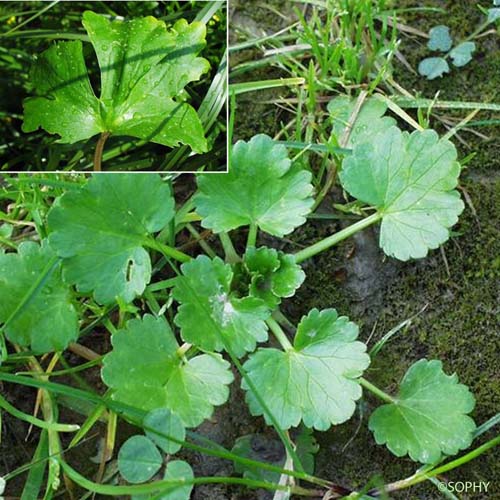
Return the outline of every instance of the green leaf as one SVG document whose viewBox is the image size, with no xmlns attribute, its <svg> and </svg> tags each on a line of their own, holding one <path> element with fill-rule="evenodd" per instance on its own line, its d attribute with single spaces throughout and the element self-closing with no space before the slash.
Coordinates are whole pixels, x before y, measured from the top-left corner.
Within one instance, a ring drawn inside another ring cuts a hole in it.
<svg viewBox="0 0 500 500">
<path fill-rule="evenodd" d="M 44 429 L 40 432 L 40 437 L 35 452 L 32 457 L 29 469 L 28 475 L 27 475 L 20 500 L 30 500 L 39 498 L 43 483 L 44 483 L 45 473 L 49 459 L 48 431 Z M 3 492 L 2 488 L 0 483 L 0 496 Z"/>
<path fill-rule="evenodd" d="M 15 227 L 11 224 L 7 223 L 4 223 L 0 224 L 0 237 L 2 237 L 8 239 L 12 236 L 14 228 Z"/>
<path fill-rule="evenodd" d="M 231 283 L 233 279 L 233 272 L 230 265 L 225 263 L 219 258 L 212 259 L 202 255 L 181 266 L 182 276 L 177 277 L 172 296 L 180 303 L 174 322 L 181 330 L 183 341 L 191 343 L 204 350 L 213 351 L 222 351 L 227 344 L 238 357 L 255 349 L 257 342 L 267 341 L 267 327 L 264 320 L 271 314 L 262 300 L 254 297 L 237 298 L 231 291 Z"/>
<path fill-rule="evenodd" d="M 460 171 L 456 148 L 451 142 L 439 138 L 434 130 L 416 131 L 411 134 L 401 132 L 397 127 L 393 127 L 368 143 L 358 145 L 344 162 L 340 177 L 343 187 L 354 197 L 376 207 L 382 218 L 380 244 L 386 254 L 401 260 L 425 257 L 429 249 L 435 249 L 449 238 L 449 228 L 455 224 L 464 207 L 456 188 Z"/>
<path fill-rule="evenodd" d="M 143 246 L 150 234 L 162 230 L 174 216 L 174 201 L 170 192 L 170 187 L 156 174 L 122 174 L 118 175 L 94 175 L 82 189 L 68 191 L 56 201 L 48 216 L 50 232 L 49 242 L 58 255 L 63 258 L 64 278 L 84 293 L 93 292 L 96 301 L 108 305 L 118 299 L 128 303 L 142 293 L 151 276 L 151 264 L 149 255 Z"/>
<path fill-rule="evenodd" d="M 254 224 L 264 231 L 275 236 L 284 236 L 303 224 L 313 204 L 311 178 L 311 173 L 292 165 L 285 147 L 277 144 L 267 135 L 256 135 L 250 142 L 238 141 L 232 149 L 229 172 L 225 175 L 209 176 L 197 176 L 198 191 L 194 198 L 197 211 L 202 217 L 202 226 L 212 230 L 216 233 L 225 232 L 242 226 Z"/>
<path fill-rule="evenodd" d="M 300 266 L 296 264 L 294 256 L 270 248 L 264 247 L 259 248 L 251 247 L 247 249 L 243 259 L 245 268 L 251 279 L 249 290 L 251 296 L 262 299 L 270 309 L 274 309 L 281 301 L 281 298 L 287 298 L 293 296 L 305 279 L 305 275 Z"/>
<path fill-rule="evenodd" d="M 174 460 L 168 462 L 163 480 L 191 480 L 195 477 L 191 467 L 187 462 L 180 460 Z M 166 492 L 159 495 L 156 494 L 151 496 L 139 495 L 141 496 L 132 496 L 132 500 L 145 500 L 149 499 L 160 500 L 189 500 L 193 488 L 193 484 L 186 484 L 186 485 L 173 488 Z"/>
<path fill-rule="evenodd" d="M 418 71 L 420 75 L 427 77 L 428 80 L 432 80 L 436 78 L 441 77 L 446 73 L 450 71 L 449 66 L 445 58 L 439 57 L 431 57 L 425 59 L 421 61 L 418 67 Z"/>
<path fill-rule="evenodd" d="M 429 34 L 429 40 L 427 45 L 430 50 L 437 51 L 448 52 L 451 48 L 453 43 L 452 39 L 450 35 L 450 30 L 448 26 L 443 25 L 439 25 L 434 27 L 430 29 Z"/>
<path fill-rule="evenodd" d="M 98 100 L 95 96 L 89 81 L 84 59 L 81 41 L 69 41 L 55 44 L 38 56 L 31 70 L 30 80 L 38 96 L 25 99 L 24 104 L 24 122 L 22 128 L 23 132 L 32 132 L 41 127 L 51 134 L 60 134 L 60 142 L 67 143 L 74 143 L 91 137 L 105 130 L 100 113 Z"/>
<path fill-rule="evenodd" d="M 17 253 L 0 253 L 0 322 L 6 322 L 25 300 L 26 295 L 45 271 L 51 260 L 55 262 L 52 271 L 18 313 L 6 326 L 5 332 L 9 340 L 24 347 L 30 346 L 34 352 L 39 353 L 64 350 L 69 344 L 77 339 L 79 331 L 77 313 L 71 301 L 71 295 L 69 287 L 63 283 L 61 276 L 61 267 L 49 245 L 44 241 L 41 246 L 34 242 L 24 242 L 19 245 Z"/>
<path fill-rule="evenodd" d="M 362 106 L 351 129 L 346 147 L 351 147 L 355 144 L 369 140 L 370 137 L 387 129 L 396 123 L 393 118 L 384 116 L 387 109 L 387 105 L 384 100 L 378 97 L 373 97 L 366 100 Z M 340 96 L 331 100 L 328 105 L 328 110 L 332 123 L 332 132 L 336 137 L 338 142 L 341 140 L 349 123 L 352 114 L 356 106 L 356 99 L 352 99 L 347 96 Z"/>
<path fill-rule="evenodd" d="M 118 454 L 118 469 L 123 478 L 130 483 L 141 483 L 149 480 L 157 473 L 162 464 L 162 458 L 160 453 L 153 442 L 148 437 L 137 435 L 128 439 L 122 446 Z"/>
<path fill-rule="evenodd" d="M 476 47 L 474 42 L 465 42 L 455 47 L 451 50 L 450 55 L 453 61 L 453 63 L 456 67 L 460 67 L 464 66 L 469 63 L 472 59 L 472 54 L 475 50 Z"/>
<path fill-rule="evenodd" d="M 491 8 L 489 9 L 488 10 L 488 22 L 491 23 L 495 22 L 500 19 L 500 8 Z M 500 5 L 500 4 L 496 3 L 493 5 Z"/>
<path fill-rule="evenodd" d="M 126 21 L 110 19 L 87 10 L 83 15 L 83 23 L 97 56 L 101 71 L 101 96 L 97 99 L 90 84 L 83 54 L 81 41 L 61 42 L 54 45 L 39 56 L 32 69 L 31 81 L 37 95 L 25 100 L 25 120 L 22 128 L 27 133 L 41 127 L 50 133 L 60 135 L 60 142 L 71 143 L 89 138 L 101 132 L 108 132 L 118 135 L 127 135 L 173 147 L 182 144 L 187 144 L 196 152 L 208 151 L 202 124 L 195 110 L 188 104 L 175 99 L 187 84 L 200 78 L 209 68 L 208 61 L 197 56 L 205 44 L 205 26 L 197 22 L 189 24 L 183 19 L 177 21 L 171 30 L 167 30 L 165 23 L 150 16 Z"/>
<path fill-rule="evenodd" d="M 102 378 L 105 384 L 113 390 L 112 398 L 123 403 L 148 411 L 159 408 L 167 408 L 180 417 L 184 427 L 195 427 L 212 415 L 213 407 L 225 403 L 229 394 L 228 385 L 234 380 L 228 363 L 218 354 L 203 354 L 185 360 L 177 355 L 178 345 L 168 323 L 163 319 L 146 314 L 142 319 L 134 319 L 128 322 L 125 328 L 115 333 L 112 337 L 113 350 L 103 359 Z"/>
<path fill-rule="evenodd" d="M 146 435 L 159 447 L 166 453 L 173 454 L 180 450 L 182 445 L 172 441 L 162 435 L 174 437 L 180 441 L 184 441 L 185 437 L 185 429 L 181 420 L 178 416 L 167 408 L 159 408 L 149 412 L 143 422 Z"/>
<path fill-rule="evenodd" d="M 292 349 L 285 352 L 272 348 L 259 349 L 250 356 L 244 367 L 252 381 L 259 389 L 261 396 L 283 429 L 298 425 L 302 420 L 307 427 L 312 427 L 318 430 L 326 430 L 333 424 L 342 423 L 351 417 L 355 408 L 355 401 L 361 397 L 362 391 L 357 380 L 368 366 L 370 361 L 364 344 L 356 340 L 359 328 L 346 317 L 339 317 L 334 308 L 321 311 L 313 309 L 299 324 Z M 246 397 L 252 415 L 263 415 L 263 410 L 244 380 L 241 385 L 247 392 Z"/>
<path fill-rule="evenodd" d="M 447 376 L 443 371 L 441 361 L 422 359 L 412 365 L 402 380 L 399 395 L 394 404 L 387 404 L 377 408 L 370 418 L 369 427 L 373 432 L 377 443 L 387 445 L 388 449 L 398 457 L 408 454 L 413 460 L 423 463 L 433 463 L 441 459 L 442 454 L 453 455 L 470 446 L 476 426 L 473 420 L 467 414 L 473 410 L 475 402 L 473 395 L 466 386 L 458 383 L 457 375 Z"/>
</svg>

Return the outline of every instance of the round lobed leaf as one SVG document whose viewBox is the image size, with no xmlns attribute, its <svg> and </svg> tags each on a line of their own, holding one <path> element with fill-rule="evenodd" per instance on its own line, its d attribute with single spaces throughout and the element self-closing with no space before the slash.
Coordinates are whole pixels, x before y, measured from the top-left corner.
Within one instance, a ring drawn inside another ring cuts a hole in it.
<svg viewBox="0 0 500 500">
<path fill-rule="evenodd" d="M 42 127 L 49 133 L 60 135 L 60 142 L 72 143 L 89 138 L 101 132 L 130 136 L 172 147 L 185 143 L 197 152 L 207 152 L 207 145 L 202 124 L 195 110 L 187 103 L 175 99 L 189 82 L 198 80 L 209 68 L 209 62 L 197 56 L 205 44 L 206 29 L 203 23 L 180 20 L 168 31 L 164 22 L 151 16 L 129 20 L 114 19 L 86 10 L 82 23 L 95 50 L 101 71 L 101 96 L 97 99 L 90 84 L 83 54 L 81 41 L 60 42 L 42 53 L 36 60 L 31 73 L 31 81 L 37 95 L 24 100 L 24 118 L 23 131 L 30 132 Z"/>
<path fill-rule="evenodd" d="M 118 454 L 118 468 L 120 473 L 125 480 L 131 483 L 141 483 L 149 480 L 157 473 L 162 464 L 162 458 L 160 453 L 153 442 L 148 437 L 137 435 L 128 439 L 122 446 Z"/>
<path fill-rule="evenodd" d="M 462 67 L 469 63 L 472 59 L 472 55 L 476 48 L 475 42 L 463 42 L 451 50 L 450 55 L 453 61 L 454 66 L 458 67 Z"/>
<path fill-rule="evenodd" d="M 355 409 L 355 401 L 361 397 L 362 391 L 357 380 L 368 366 L 370 361 L 364 344 L 356 340 L 359 328 L 345 317 L 339 317 L 334 308 L 321 311 L 313 309 L 299 324 L 295 338 L 293 348 L 284 352 L 273 348 L 261 348 L 251 355 L 244 365 L 245 370 L 281 427 L 285 429 L 299 425 L 301 419 L 306 426 L 325 431 L 333 424 L 338 424 L 350 419 Z M 246 399 L 253 415 L 263 415 L 264 413 L 258 401 L 243 379 L 242 386 L 247 392 Z M 264 416 L 269 425 L 268 417 Z"/>
<path fill-rule="evenodd" d="M 195 427 L 212 415 L 214 407 L 225 403 L 229 395 L 228 385 L 234 380 L 229 363 L 216 354 L 202 354 L 183 361 L 177 353 L 178 345 L 169 325 L 164 319 L 145 314 L 142 319 L 134 319 L 128 322 L 125 328 L 116 332 L 112 338 L 113 350 L 105 356 L 103 361 L 102 378 L 105 384 L 113 390 L 112 399 L 149 411 L 159 408 L 168 408 L 179 417 L 185 427 Z"/>
<path fill-rule="evenodd" d="M 254 297 L 237 298 L 232 294 L 230 289 L 233 276 L 233 272 L 230 265 L 225 263 L 219 258 L 212 259 L 202 255 L 181 266 L 182 275 L 177 278 L 172 297 L 180 303 L 174 322 L 180 327 L 183 340 L 209 351 L 221 351 L 228 345 L 238 357 L 255 349 L 257 342 L 267 341 L 267 327 L 264 320 L 271 314 L 262 300 Z"/>
<path fill-rule="evenodd" d="M 393 404 L 387 404 L 377 408 L 370 418 L 369 425 L 378 444 L 386 444 L 389 450 L 399 457 L 408 454 L 412 460 L 428 464 L 436 462 L 441 458 L 442 454 L 453 455 L 470 446 L 476 426 L 473 420 L 467 414 L 473 410 L 475 403 L 474 397 L 466 386 L 458 383 L 458 378 L 455 374 L 450 376 L 443 373 L 441 361 L 422 359 L 411 366 L 401 382 L 399 395 Z"/>
<path fill-rule="evenodd" d="M 185 485 L 172 488 L 161 494 L 132 496 L 132 500 L 146 500 L 150 499 L 159 500 L 189 500 L 193 488 L 193 484 L 187 484 Z M 174 460 L 168 462 L 163 480 L 191 480 L 195 477 L 191 467 L 187 462 L 180 460 Z"/>
<path fill-rule="evenodd" d="M 453 41 L 450 35 L 450 30 L 448 26 L 443 25 L 439 25 L 430 29 L 429 34 L 429 40 L 427 45 L 430 50 L 445 52 L 447 52 L 452 48 Z"/>
<path fill-rule="evenodd" d="M 63 260 L 63 276 L 70 284 L 75 284 L 81 293 L 93 292 L 96 301 L 102 304 L 110 304 L 119 298 L 128 303 L 143 292 L 151 276 L 151 264 L 149 255 L 143 246 L 150 234 L 162 230 L 174 216 L 174 201 L 168 184 L 164 183 L 158 174 L 121 174 L 117 175 L 94 175 L 81 189 L 68 191 L 56 200 L 48 215 L 48 222 L 50 231 L 49 240 L 51 246 Z"/>
<path fill-rule="evenodd" d="M 376 136 L 375 140 L 357 145 L 350 156 L 345 159 L 340 177 L 343 187 L 354 197 L 377 208 L 382 218 L 380 237 L 380 245 L 386 254 L 405 261 L 411 258 L 421 258 L 426 256 L 429 249 L 435 249 L 449 238 L 449 228 L 455 224 L 465 207 L 456 189 L 460 172 L 456 148 L 450 141 L 440 139 L 434 130 L 416 131 L 411 134 L 401 132 L 397 127 L 392 127 L 386 131 Z"/>
<path fill-rule="evenodd" d="M 269 234 L 280 237 L 290 233 L 297 227 L 303 224 L 313 204 L 311 178 L 310 172 L 292 166 L 285 147 L 277 144 L 267 135 L 257 135 L 248 142 L 238 141 L 232 149 L 229 161 L 229 172 L 224 175 L 197 177 L 198 191 L 194 198 L 197 212 L 202 216 L 202 226 L 212 230 L 216 233 L 225 232 L 239 227 L 253 224 Z"/>
<path fill-rule="evenodd" d="M 24 242 L 20 244 L 16 253 L 0 253 L 0 323 L 6 322 L 14 312 L 19 311 L 9 322 L 5 328 L 7 339 L 24 347 L 30 346 L 35 353 L 42 353 L 64 350 L 69 344 L 77 339 L 79 331 L 77 313 L 71 301 L 70 287 L 63 283 L 61 276 L 61 266 L 47 242 L 43 241 L 41 246 L 34 242 Z M 52 260 L 55 264 L 38 289 L 34 290 L 29 300 L 25 302 L 26 296 Z M 24 303 L 22 310 L 17 308 Z"/>
<path fill-rule="evenodd" d="M 418 69 L 419 74 L 426 77 L 428 80 L 432 80 L 436 78 L 441 77 L 446 73 L 449 73 L 450 69 L 448 63 L 445 58 L 439 57 L 431 57 L 422 60 L 419 64 Z"/>
<path fill-rule="evenodd" d="M 487 18 L 489 23 L 497 22 L 500 18 L 500 7 L 495 7 L 497 8 L 492 8 L 488 9 L 488 16 Z M 494 5 L 500 5 L 499 3 L 494 2 Z"/>
<path fill-rule="evenodd" d="M 181 420 L 175 413 L 166 408 L 159 408 L 149 412 L 143 421 L 143 425 L 145 429 L 145 434 L 160 448 L 166 453 L 173 454 L 180 450 L 182 445 L 162 436 L 170 436 L 180 441 L 184 441 L 185 437 L 185 429 Z"/>
<path fill-rule="evenodd" d="M 349 133 L 349 138 L 345 146 L 350 147 L 357 143 L 369 141 L 371 137 L 383 131 L 396 124 L 395 120 L 392 117 L 384 116 L 387 110 L 387 105 L 383 99 L 376 96 L 365 100 L 361 107 L 353 125 Z M 352 115 L 355 109 L 357 100 L 346 96 L 337 96 L 328 103 L 328 110 L 332 123 L 332 133 L 336 136 L 338 143 L 342 140 Z"/>
</svg>

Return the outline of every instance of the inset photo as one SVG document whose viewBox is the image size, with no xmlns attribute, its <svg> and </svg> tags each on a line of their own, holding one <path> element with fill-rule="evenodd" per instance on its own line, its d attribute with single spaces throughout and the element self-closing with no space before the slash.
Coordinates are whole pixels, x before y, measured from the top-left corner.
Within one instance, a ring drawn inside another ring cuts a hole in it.
<svg viewBox="0 0 500 500">
<path fill-rule="evenodd" d="M 63 1 L 55 2 L 33 1 L 19 2 L 7 1 L 0 4 L 0 170 L 12 172 L 46 171 L 56 172 L 224 172 L 227 164 L 227 18 L 225 1 L 135 1 L 97 2 Z"/>
</svg>

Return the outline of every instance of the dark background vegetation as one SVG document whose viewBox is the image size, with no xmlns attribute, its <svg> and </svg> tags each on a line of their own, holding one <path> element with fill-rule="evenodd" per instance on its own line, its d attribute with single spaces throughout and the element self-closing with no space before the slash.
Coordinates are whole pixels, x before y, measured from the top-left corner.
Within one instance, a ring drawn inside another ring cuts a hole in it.
<svg viewBox="0 0 500 500">
<path fill-rule="evenodd" d="M 18 30 L 4 36 L 17 25 L 48 6 L 51 2 L 31 1 L 1 1 L 0 9 L 0 171 L 49 171 L 92 170 L 92 159 L 97 137 L 74 144 L 57 144 L 57 136 L 51 135 L 41 129 L 28 134 L 21 131 L 23 113 L 22 100 L 30 95 L 29 71 L 35 55 L 45 50 L 56 40 L 63 40 L 72 34 L 86 34 L 81 22 L 81 14 L 88 9 L 98 13 L 129 18 L 151 15 L 165 21 L 168 26 L 183 17 L 191 23 L 206 2 L 200 1 L 87 1 L 61 1 Z M 133 146 L 139 140 L 128 137 L 112 137 L 106 142 L 103 170 L 165 170 L 165 166 L 176 151 L 161 145 L 150 143 L 140 146 Z M 187 89 L 191 98 L 191 104 L 198 109 L 218 69 L 227 45 L 225 10 L 210 20 L 207 26 L 207 45 L 200 55 L 209 60 L 212 69 L 200 81 L 191 83 Z M 204 155 L 195 155 L 168 170 L 226 170 L 226 112 L 224 108 L 214 128 L 216 138 L 211 152 Z M 100 75 L 97 59 L 91 45 L 84 42 L 84 53 L 92 84 L 97 95 Z"/>
</svg>

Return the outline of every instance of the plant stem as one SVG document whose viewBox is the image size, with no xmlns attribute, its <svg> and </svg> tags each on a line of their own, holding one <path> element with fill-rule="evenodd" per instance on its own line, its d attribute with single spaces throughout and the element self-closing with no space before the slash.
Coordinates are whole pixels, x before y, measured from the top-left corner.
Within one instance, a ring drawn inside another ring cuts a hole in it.
<svg viewBox="0 0 500 500">
<path fill-rule="evenodd" d="M 281 327 L 276 320 L 271 317 L 266 320 L 267 324 L 271 330 L 278 341 L 285 351 L 293 350 L 293 347 Z"/>
<path fill-rule="evenodd" d="M 190 261 L 192 257 L 185 253 L 174 248 L 164 244 L 158 241 L 153 238 L 146 238 L 143 243 L 147 247 L 154 249 L 162 253 L 165 257 L 173 259 L 183 263 Z"/>
<path fill-rule="evenodd" d="M 476 458 L 490 449 L 500 444 L 500 434 L 482 445 L 463 456 L 456 459 L 443 465 L 430 470 L 424 469 L 424 471 L 420 471 L 408 478 L 388 484 L 384 488 L 385 493 L 391 492 L 407 488 L 444 473 L 463 465 L 468 462 Z"/>
<path fill-rule="evenodd" d="M 102 132 L 97 142 L 95 151 L 94 156 L 94 172 L 100 172 L 101 170 L 103 151 L 105 143 L 110 135 L 110 132 Z"/>
<path fill-rule="evenodd" d="M 13 406 L 6 400 L 0 395 L 0 408 L 1 408 L 8 413 L 19 419 L 27 422 L 34 426 L 44 429 L 51 430 L 58 432 L 75 432 L 80 429 L 79 425 L 68 424 L 64 424 L 42 420 L 35 417 L 22 412 Z"/>
<path fill-rule="evenodd" d="M 182 346 L 177 349 L 176 353 L 179 358 L 184 358 L 187 352 L 192 346 L 192 344 L 188 343 L 183 343 Z"/>
<path fill-rule="evenodd" d="M 253 224 L 250 224 L 249 229 L 247 240 L 246 248 L 248 249 L 250 247 L 255 247 L 256 245 L 258 227 L 255 223 L 251 223 Z"/>
<path fill-rule="evenodd" d="M 396 403 L 396 399 L 391 396 L 375 386 L 371 383 L 362 377 L 361 376 L 358 380 L 362 386 L 369 390 L 371 392 L 384 401 L 388 403 Z"/>
<path fill-rule="evenodd" d="M 311 211 L 315 212 L 316 210 L 322 202 L 325 197 L 329 192 L 332 187 L 336 177 L 337 171 L 336 165 L 334 161 L 329 160 L 327 164 L 327 173 L 325 182 L 315 201 Z"/>
<path fill-rule="evenodd" d="M 218 235 L 225 253 L 225 260 L 229 263 L 236 263 L 241 260 L 234 247 L 231 239 L 228 233 L 224 232 Z"/>
<path fill-rule="evenodd" d="M 324 251 L 365 228 L 377 222 L 382 218 L 381 214 L 377 212 L 324 239 L 296 253 L 295 258 L 296 262 L 299 263 Z"/>
<path fill-rule="evenodd" d="M 198 232 L 192 224 L 188 223 L 187 222 L 186 227 L 192 236 L 194 236 L 197 242 L 206 254 L 212 259 L 216 257 L 216 253 L 214 251 L 210 246 L 205 240 L 202 235 Z"/>
<path fill-rule="evenodd" d="M 75 354 L 89 361 L 93 361 L 102 359 L 102 356 L 98 354 L 94 351 L 87 347 L 83 345 L 74 342 L 69 344 L 68 349 Z"/>
<path fill-rule="evenodd" d="M 291 321 L 283 314 L 279 308 L 272 313 L 272 317 L 282 326 L 284 326 L 288 328 L 293 331 L 295 331 L 296 330 L 295 325 L 293 325 Z"/>
<path fill-rule="evenodd" d="M 79 389 L 62 384 L 43 381 L 29 377 L 7 373 L 0 371 L 0 381 L 46 390 L 54 393 L 72 397 L 78 400 L 87 401 L 100 405 L 116 412 L 130 423 L 138 427 L 143 427 L 143 421 L 147 412 L 113 400 L 109 398 L 109 393 L 101 396 L 83 389 Z M 245 458 L 232 453 L 216 443 L 206 438 L 200 440 L 210 445 L 208 446 L 201 446 L 189 441 L 182 441 L 166 434 L 164 436 L 188 449 L 211 456 L 233 461 L 247 466 L 288 475 L 326 488 L 337 486 L 329 481 L 308 474 L 298 470 L 289 470 L 267 463 Z M 201 436 L 191 433 L 193 437 L 199 440 Z M 73 441 L 82 435 L 81 429 Z M 241 371 L 242 367 L 237 358 L 235 358 Z M 83 428 L 89 429 L 84 423 Z M 7 480 L 10 475 L 5 476 Z"/>
<path fill-rule="evenodd" d="M 244 478 L 216 476 L 212 477 L 199 477 L 191 479 L 173 479 L 161 480 L 145 484 L 129 485 L 111 485 L 95 483 L 89 480 L 80 474 L 61 459 L 60 464 L 66 474 L 75 482 L 87 490 L 111 496 L 119 496 L 135 494 L 144 494 L 161 492 L 162 490 L 167 491 L 175 487 L 188 485 L 207 484 L 235 484 L 244 485 L 255 488 L 262 488 L 274 491 L 288 491 L 300 496 L 318 497 L 325 493 L 324 491 L 310 490 L 297 486 L 286 486 L 270 482 Z"/>
</svg>

